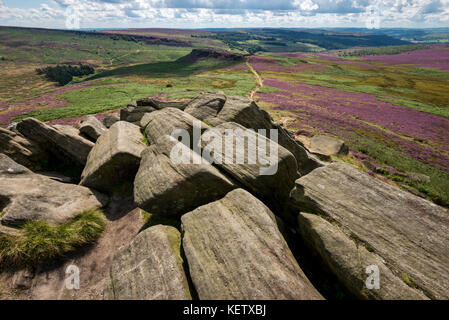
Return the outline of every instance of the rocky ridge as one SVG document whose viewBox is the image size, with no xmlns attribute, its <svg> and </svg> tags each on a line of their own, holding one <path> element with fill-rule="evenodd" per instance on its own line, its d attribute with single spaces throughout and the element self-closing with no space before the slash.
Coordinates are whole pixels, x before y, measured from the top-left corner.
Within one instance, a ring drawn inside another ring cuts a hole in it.
<svg viewBox="0 0 449 320">
<path fill-rule="evenodd" d="M 310 274 L 322 269 L 333 276 L 349 296 L 361 299 L 449 299 L 449 210 L 377 180 L 344 164 L 322 162 L 332 155 L 348 153 L 345 144 L 328 137 L 317 137 L 310 152 L 249 98 L 227 96 L 221 93 L 205 93 L 188 102 L 163 102 L 148 98 L 133 102 L 122 110 L 120 116 L 111 116 L 102 123 L 88 116 L 78 127 L 50 126 L 30 117 L 17 124 L 17 132 L 0 129 L 0 236 L 19 237 L 22 225 L 28 221 L 43 220 L 55 225 L 62 224 L 86 210 L 109 207 L 130 198 L 144 215 L 156 217 L 161 221 L 175 221 L 172 226 L 159 224 L 141 230 L 137 236 L 129 235 L 120 249 L 109 253 L 101 267 L 104 284 L 103 299 L 241 299 L 319 299 L 334 297 Z M 73 177 L 80 185 L 39 173 L 43 161 L 55 158 L 67 165 L 78 168 Z M 370 289 L 366 286 L 367 267 L 377 267 L 381 281 L 380 288 Z M 189 134 L 189 139 L 180 143 L 171 135 L 175 129 L 182 129 Z M 276 130 L 277 137 L 260 135 L 259 129 Z M 278 158 L 270 157 L 263 145 L 275 147 Z M 227 139 L 238 143 L 236 148 L 221 144 Z M 318 267 L 315 271 L 302 267 L 311 263 Z M 261 156 L 251 161 L 251 149 Z M 304 256 L 291 249 L 297 247 L 304 251 Z M 244 159 L 244 163 L 234 163 L 234 159 Z M 269 168 L 275 168 L 274 173 L 267 174 Z M 320 161 L 312 153 L 320 155 Z"/>
</svg>

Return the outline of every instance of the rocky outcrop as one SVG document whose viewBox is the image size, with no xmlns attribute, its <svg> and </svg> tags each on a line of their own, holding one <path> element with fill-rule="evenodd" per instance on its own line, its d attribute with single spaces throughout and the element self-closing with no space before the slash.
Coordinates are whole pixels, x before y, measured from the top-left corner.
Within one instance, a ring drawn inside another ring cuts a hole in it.
<svg viewBox="0 0 449 320">
<path fill-rule="evenodd" d="M 0 212 L 5 212 L 0 221 L 3 225 L 16 227 L 22 225 L 28 221 L 41 220 L 56 224 L 61 224 L 71 219 L 85 211 L 98 209 L 106 205 L 108 201 L 107 197 L 99 193 L 80 186 L 60 183 L 41 175 L 35 174 L 26 168 L 16 163 L 5 155 L 0 154 Z"/>
<path fill-rule="evenodd" d="M 272 138 L 269 131 L 272 129 L 277 131 L 277 142 L 292 153 L 297 160 L 299 170 L 302 174 L 306 174 L 316 168 L 321 166 L 320 162 L 309 155 L 305 148 L 292 138 L 288 132 L 279 125 L 274 122 L 267 112 L 259 108 L 257 104 L 252 100 L 244 97 L 228 96 L 220 94 L 205 94 L 198 97 L 190 102 L 185 111 L 215 127 L 226 122 L 235 122 L 247 128 L 257 130 L 263 129 L 267 130 L 266 136 Z"/>
<path fill-rule="evenodd" d="M 191 101 L 186 107 L 185 112 L 189 113 L 194 117 L 201 120 L 212 124 L 217 125 L 224 121 L 218 121 L 217 118 L 218 113 L 222 110 L 223 107 L 226 102 L 226 96 L 223 94 L 206 93 L 198 96 Z"/>
<path fill-rule="evenodd" d="M 93 141 L 97 141 L 98 139 L 107 129 L 96 117 L 92 116 L 87 116 L 80 124 L 79 131 Z"/>
<path fill-rule="evenodd" d="M 139 127 L 127 122 L 120 121 L 112 126 L 109 130 L 100 137 L 89 155 L 86 166 L 81 177 L 81 185 L 89 187 L 109 193 L 119 190 L 127 185 L 131 186 L 140 164 L 141 154 L 146 147 Z"/>
<path fill-rule="evenodd" d="M 170 136 L 165 136 L 158 140 L 157 144 L 151 146 L 143 152 L 141 164 L 134 183 L 134 195 L 135 201 L 139 207 L 153 214 L 178 216 L 200 206 L 219 199 L 235 188 L 234 184 L 214 167 L 205 161 L 197 154 Z"/>
<path fill-rule="evenodd" d="M 384 262 L 383 259 L 374 253 L 368 251 L 362 244 L 358 244 L 337 227 L 319 216 L 310 214 L 299 214 L 299 230 L 303 240 L 309 247 L 346 288 L 355 296 L 360 299 L 389 300 L 415 300 L 428 299 L 423 293 L 409 286 L 402 280 L 400 275 L 394 275 Z M 365 270 L 371 266 L 376 266 L 379 271 L 379 288 L 367 287 L 366 281 L 372 271 L 367 274 Z"/>
<path fill-rule="evenodd" d="M 112 115 L 106 116 L 103 120 L 103 125 L 108 129 L 114 125 L 115 123 L 120 121 L 120 114 L 114 114 Z"/>
<path fill-rule="evenodd" d="M 47 150 L 55 157 L 64 161 L 71 162 L 79 166 L 83 166 L 86 164 L 87 158 L 94 145 L 94 143 L 80 136 L 79 131 L 74 128 L 71 130 L 64 130 L 61 128 L 49 126 L 33 118 L 28 118 L 17 124 L 17 129 L 22 135 L 36 143 L 43 149 Z"/>
<path fill-rule="evenodd" d="M 333 155 L 346 155 L 349 153 L 349 149 L 344 142 L 338 139 L 332 137 L 320 135 L 315 135 L 310 141 L 310 152 L 316 154 L 320 156 L 329 157 Z"/>
<path fill-rule="evenodd" d="M 323 299 L 317 291 L 311 284 L 299 267 L 277 227 L 274 215 L 263 203 L 247 192 L 241 189 L 237 189 L 229 194 L 223 199 L 201 207 L 187 214 L 182 217 L 183 239 L 183 246 L 187 259 L 193 283 L 200 299 L 204 300 L 248 300 Z"/>
<path fill-rule="evenodd" d="M 293 201 L 299 210 L 318 212 L 328 217 L 349 231 L 355 238 L 380 256 L 396 275 L 402 275 L 410 282 L 430 298 L 447 299 L 449 291 L 449 214 L 448 210 L 384 183 L 341 163 L 336 163 L 318 169 L 296 181 L 296 186 L 291 195 Z"/>
<path fill-rule="evenodd" d="M 20 134 L 4 129 L 0 127 L 0 152 L 8 156 L 16 162 L 24 166 L 33 170 L 41 170 L 49 160 L 49 156 L 39 145 L 32 141 L 24 137 Z"/>
<path fill-rule="evenodd" d="M 255 132 L 235 123 L 225 123 L 205 132 L 202 137 L 203 156 L 207 159 L 211 160 L 216 166 L 234 178 L 254 194 L 276 206 L 282 206 L 288 199 L 291 190 L 294 186 L 294 182 L 298 178 L 296 161 L 293 155 L 287 150 L 273 141 Z"/>
<path fill-rule="evenodd" d="M 158 139 L 167 135 L 172 135 L 175 131 L 184 130 L 189 134 L 189 140 L 184 143 L 193 149 L 194 131 L 194 127 L 195 123 L 198 123 L 198 135 L 197 140 L 203 131 L 209 128 L 209 126 L 195 118 L 189 114 L 178 109 L 172 108 L 167 108 L 160 111 L 146 114 L 141 121 L 141 126 L 144 130 L 145 135 L 150 143 L 156 143 Z"/>
<path fill-rule="evenodd" d="M 186 107 L 187 103 L 186 102 L 178 101 L 162 101 L 149 97 L 150 98 L 146 98 L 140 99 L 136 101 L 137 109 L 143 107 L 152 107 L 157 110 L 161 110 L 167 108 L 175 108 L 183 111 Z"/>
<path fill-rule="evenodd" d="M 105 300 L 190 300 L 191 296 L 186 275 L 183 268 L 183 261 L 181 257 L 181 236 L 178 230 L 172 227 L 159 225 L 148 229 L 142 232 L 127 246 L 120 249 L 115 256 L 110 270 L 110 274 L 105 287 L 104 296 Z"/>
<path fill-rule="evenodd" d="M 130 104 L 125 108 L 121 110 L 120 117 L 121 121 L 125 121 L 133 123 L 138 125 L 143 117 L 147 113 L 151 113 L 155 111 L 162 110 L 168 108 L 172 108 L 180 110 L 184 110 L 186 106 L 186 102 L 168 102 L 156 100 L 152 98 L 145 98 L 137 100 L 135 103 Z"/>
<path fill-rule="evenodd" d="M 139 125 L 140 121 L 145 114 L 153 112 L 158 110 L 151 106 L 139 107 L 138 107 L 136 102 L 130 104 L 126 107 L 120 110 L 120 120 L 130 122 L 134 124 Z"/>
</svg>

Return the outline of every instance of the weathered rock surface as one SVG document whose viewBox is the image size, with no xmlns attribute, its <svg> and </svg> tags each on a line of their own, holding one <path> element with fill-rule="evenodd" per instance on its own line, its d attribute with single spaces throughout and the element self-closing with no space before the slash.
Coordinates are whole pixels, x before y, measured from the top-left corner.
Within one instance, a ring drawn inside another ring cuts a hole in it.
<svg viewBox="0 0 449 320">
<path fill-rule="evenodd" d="M 108 129 L 117 122 L 121 121 L 120 120 L 120 114 L 114 114 L 112 115 L 106 116 L 103 120 L 103 125 Z"/>
<path fill-rule="evenodd" d="M 328 268 L 350 292 L 360 299 L 393 300 L 415 300 L 428 299 L 424 294 L 417 290 L 408 286 L 402 279 L 400 275 L 394 275 L 379 256 L 374 253 L 369 252 L 363 245 L 355 242 L 336 226 L 317 215 L 307 214 L 299 214 L 299 229 L 303 240 Z M 379 271 L 379 288 L 368 289 L 366 285 L 366 279 L 370 276 L 366 272 L 366 268 L 370 266 L 376 266 Z"/>
<path fill-rule="evenodd" d="M 287 150 L 273 141 L 252 131 L 247 129 L 240 125 L 235 123 L 224 123 L 205 132 L 202 137 L 203 156 L 207 159 L 213 160 L 215 165 L 226 172 L 253 193 L 265 200 L 281 205 L 288 199 L 290 192 L 294 186 L 294 181 L 298 178 L 296 158 Z M 206 136 L 212 136 L 211 140 Z"/>
<path fill-rule="evenodd" d="M 142 161 L 134 183 L 134 196 L 136 204 L 141 208 L 153 214 L 160 214 L 173 216 L 183 214 L 200 206 L 219 199 L 235 188 L 234 184 L 213 166 L 202 160 L 200 156 L 170 136 L 165 136 L 158 140 L 157 144 L 151 146 L 142 153 Z M 171 153 L 178 144 L 178 152 L 173 153 L 175 161 L 171 158 Z"/>
<path fill-rule="evenodd" d="M 267 137 L 270 137 L 270 129 L 277 130 L 278 135 L 277 138 L 279 144 L 291 152 L 297 160 L 299 170 L 302 174 L 306 174 L 316 168 L 321 166 L 320 162 L 309 155 L 305 148 L 293 139 L 287 131 L 283 129 L 280 125 L 276 124 L 267 112 L 259 108 L 253 100 L 243 97 L 231 96 L 227 96 L 219 94 L 204 94 L 193 100 L 188 106 L 185 111 L 202 120 L 214 126 L 217 126 L 226 122 L 235 122 L 247 128 L 257 130 L 263 129 L 267 130 Z"/>
<path fill-rule="evenodd" d="M 49 158 L 48 154 L 37 144 L 30 140 L 24 137 L 20 134 L 7 130 L 0 127 L 0 152 L 8 156 L 16 162 L 33 170 L 38 170 L 42 169 L 43 165 L 48 162 Z"/>
<path fill-rule="evenodd" d="M 120 120 L 130 122 L 134 124 L 139 125 L 140 121 L 145 114 L 153 112 L 158 110 L 151 106 L 139 107 L 138 108 L 137 103 L 132 103 L 134 104 L 130 104 L 126 107 L 120 110 Z"/>
<path fill-rule="evenodd" d="M 142 107 L 152 107 L 157 110 L 161 110 L 167 108 L 175 108 L 183 111 L 186 108 L 187 104 L 186 102 L 174 101 L 163 101 L 157 100 L 153 98 L 144 98 L 136 101 L 137 108 Z"/>
<path fill-rule="evenodd" d="M 224 94 L 206 93 L 208 94 L 202 94 L 193 99 L 187 106 L 184 111 L 188 113 L 194 117 L 203 121 L 213 123 L 213 126 L 225 121 L 217 121 L 216 117 L 223 107 L 227 99 Z"/>
<path fill-rule="evenodd" d="M 201 207 L 181 217 L 184 234 L 183 245 L 189 266 L 191 276 L 200 300 L 254 300 L 313 299 L 323 299 L 308 280 L 298 265 L 277 227 L 274 215 L 264 204 L 246 191 L 238 189 L 229 194 L 223 199 Z"/>
<path fill-rule="evenodd" d="M 97 141 L 98 139 L 107 129 L 96 117 L 92 116 L 87 116 L 81 123 L 79 128 L 80 132 L 81 133 L 85 135 L 94 141 Z"/>
<path fill-rule="evenodd" d="M 26 168 L 16 163 L 5 155 L 0 154 L 0 211 L 5 213 L 0 220 L 2 224 L 8 226 L 20 226 L 27 222 L 33 220 L 44 220 L 55 224 L 59 224 L 63 223 L 85 211 L 98 209 L 107 204 L 108 198 L 100 193 L 92 191 L 87 188 L 76 185 L 71 185 L 57 182 L 46 177 L 33 173 Z"/>
<path fill-rule="evenodd" d="M 171 135 L 176 130 L 186 130 L 189 134 L 190 140 L 185 143 L 187 146 L 190 142 L 190 147 L 193 148 L 194 132 L 194 127 L 195 123 L 198 123 L 198 138 L 203 131 L 209 128 L 209 126 L 195 118 L 189 114 L 178 109 L 172 108 L 166 108 L 162 110 L 146 114 L 141 121 L 141 127 L 144 128 L 146 138 L 147 138 L 150 143 L 156 143 L 158 139 L 167 135 Z"/>
<path fill-rule="evenodd" d="M 42 148 L 49 151 L 56 157 L 64 161 L 71 161 L 81 166 L 86 165 L 87 158 L 94 145 L 94 143 L 80 136 L 78 130 L 74 128 L 71 130 L 64 130 L 60 127 L 51 127 L 33 118 L 28 118 L 17 124 L 17 129 L 22 135 L 38 144 Z"/>
<path fill-rule="evenodd" d="M 377 180 L 346 165 L 339 163 L 335 163 L 318 169 L 296 181 L 296 186 L 291 195 L 293 201 L 300 210 L 305 211 L 312 210 L 328 216 L 350 232 L 358 239 L 386 261 L 386 265 L 390 266 L 394 274 L 404 274 L 411 278 L 416 287 L 423 292 L 430 298 L 445 299 L 449 297 L 449 211 L 432 203 Z"/>
<path fill-rule="evenodd" d="M 327 136 L 319 135 L 315 135 L 310 141 L 310 152 L 316 154 L 326 156 L 328 157 L 334 155 L 345 155 L 349 153 L 349 149 L 346 145 L 345 142 L 335 138 Z"/>
<path fill-rule="evenodd" d="M 191 297 L 187 279 L 183 267 L 183 262 L 180 249 L 181 243 L 181 236 L 178 230 L 172 227 L 159 225 L 150 228 L 142 232 L 127 246 L 120 249 L 115 256 L 110 271 L 110 276 L 106 283 L 104 294 L 105 300 L 190 300 Z"/>
<path fill-rule="evenodd" d="M 141 154 L 147 145 L 143 141 L 143 136 L 140 131 L 139 127 L 127 122 L 121 121 L 114 125 L 100 137 L 89 155 L 86 166 L 81 177 L 81 185 L 89 187 L 106 192 L 111 193 L 127 183 L 131 184 L 134 179 L 140 164 Z"/>
</svg>

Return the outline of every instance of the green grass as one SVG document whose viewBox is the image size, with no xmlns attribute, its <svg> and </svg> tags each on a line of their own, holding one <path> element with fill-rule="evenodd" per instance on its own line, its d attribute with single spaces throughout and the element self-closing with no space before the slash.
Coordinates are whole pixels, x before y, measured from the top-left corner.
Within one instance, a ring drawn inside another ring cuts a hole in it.
<svg viewBox="0 0 449 320">
<path fill-rule="evenodd" d="M 382 172 L 385 176 L 401 185 L 404 184 L 413 188 L 421 192 L 430 200 L 442 206 L 449 207 L 449 173 L 439 170 L 434 167 L 413 159 L 396 150 L 385 145 L 363 137 L 354 135 L 352 140 L 346 142 L 350 147 L 375 159 L 381 164 L 390 166 L 403 173 L 414 172 L 424 174 L 430 177 L 430 183 L 416 182 L 407 177 L 394 175 L 386 171 Z"/>
<path fill-rule="evenodd" d="M 267 93 L 280 92 L 284 90 L 277 88 L 265 85 L 257 91 L 260 93 Z"/>
<path fill-rule="evenodd" d="M 151 77 L 151 78 L 158 77 L 163 78 L 173 76 L 189 76 L 196 72 L 206 69 L 218 69 L 235 64 L 235 63 L 213 59 L 206 60 L 203 60 L 193 63 L 183 60 L 178 60 L 165 62 L 151 63 L 119 68 L 103 72 L 93 76 L 88 79 L 95 79 L 114 76 L 128 76 Z"/>
<path fill-rule="evenodd" d="M 175 74 L 171 77 L 167 78 L 158 77 L 147 80 L 140 77 L 135 78 L 135 75 L 128 75 L 132 78 L 106 78 L 93 82 L 91 87 L 69 91 L 57 97 L 58 99 L 67 101 L 69 106 L 61 108 L 57 108 L 44 110 L 40 109 L 36 109 L 30 112 L 22 114 L 15 118 L 14 121 L 20 121 L 30 116 L 42 121 L 48 121 L 65 118 L 75 118 L 90 114 L 94 114 L 121 108 L 125 106 L 132 101 L 142 98 L 162 94 L 166 94 L 170 99 L 181 98 L 191 98 L 196 96 L 199 92 L 206 91 L 223 91 L 229 95 L 245 96 L 256 87 L 256 83 L 251 73 L 246 71 L 240 71 L 236 74 L 234 71 L 210 70 L 206 72 L 189 76 Z M 171 83 L 172 87 L 167 87 L 167 82 Z M 100 86 L 103 84 L 110 84 L 107 86 Z"/>
<path fill-rule="evenodd" d="M 23 235 L 17 237 L 6 235 L 0 236 L 0 270 L 10 269 L 18 269 L 30 267 L 35 267 L 40 264 L 47 263 L 63 257 L 66 254 L 73 251 L 82 246 L 92 243 L 98 239 L 106 227 L 106 219 L 101 211 L 86 211 L 74 219 L 60 226 L 51 226 L 47 223 L 42 221 L 34 221 L 26 223 L 22 229 Z"/>
</svg>

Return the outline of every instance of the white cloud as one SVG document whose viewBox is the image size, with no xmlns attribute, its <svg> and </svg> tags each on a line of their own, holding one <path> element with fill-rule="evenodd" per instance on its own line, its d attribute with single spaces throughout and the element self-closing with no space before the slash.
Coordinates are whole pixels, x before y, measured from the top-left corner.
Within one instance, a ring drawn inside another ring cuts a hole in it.
<svg viewBox="0 0 449 320">
<path fill-rule="evenodd" d="M 83 0 L 50 0 L 37 8 L 25 9 L 8 7 L 0 0 L 0 18 L 1 24 L 24 26 L 35 26 L 64 28 L 65 24 L 64 10 L 69 6 L 76 6 L 81 15 L 81 27 L 171 27 L 175 28 L 232 27 L 349 27 L 364 27 L 367 16 L 366 8 L 377 2 L 381 18 L 381 27 L 427 27 L 446 26 L 449 19 L 449 0 L 379 0 L 375 1 L 365 0 L 281 0 L 277 1 L 267 0 Z"/>
</svg>

